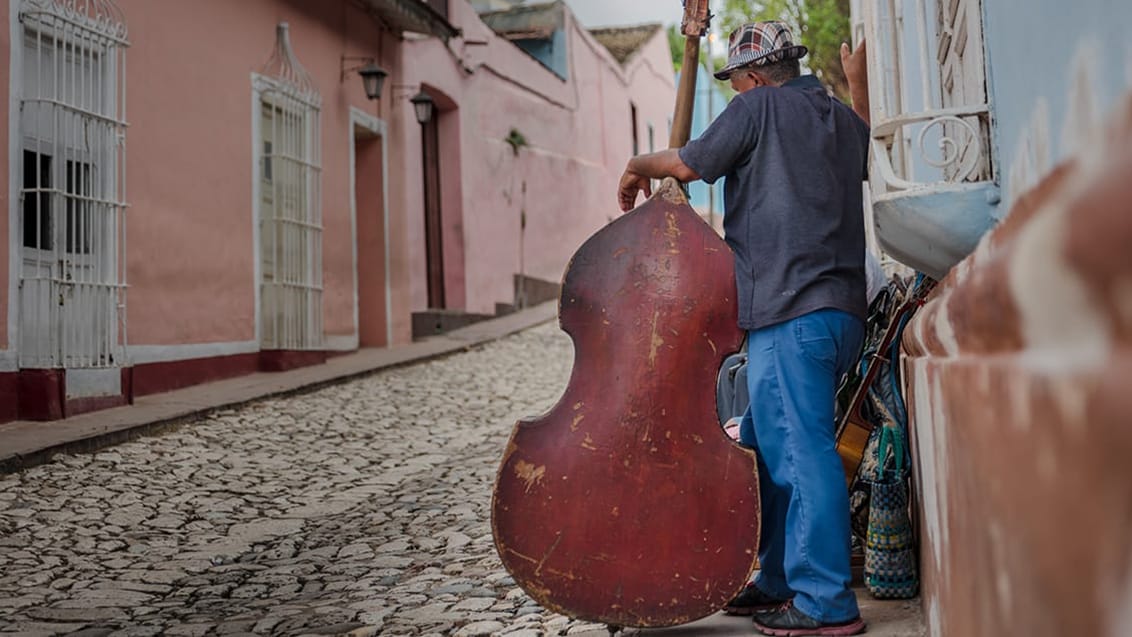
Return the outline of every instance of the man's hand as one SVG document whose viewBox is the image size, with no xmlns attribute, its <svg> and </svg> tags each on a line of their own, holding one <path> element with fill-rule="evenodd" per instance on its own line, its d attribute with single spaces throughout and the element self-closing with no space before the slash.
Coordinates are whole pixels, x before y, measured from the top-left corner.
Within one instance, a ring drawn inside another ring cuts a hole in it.
<svg viewBox="0 0 1132 637">
<path fill-rule="evenodd" d="M 848 43 L 843 42 L 840 51 L 841 64 L 847 80 L 851 86 L 856 85 L 867 86 L 867 70 L 866 43 L 863 39 L 857 47 L 855 51 L 850 52 L 850 47 Z"/>
<path fill-rule="evenodd" d="M 638 192 L 643 191 L 646 198 L 650 197 L 652 193 L 651 188 L 651 181 L 649 178 L 626 169 L 620 180 L 618 194 L 618 200 L 620 208 L 623 212 L 627 212 L 633 209 L 637 198 Z"/>
<path fill-rule="evenodd" d="M 684 163 L 676 149 L 670 149 L 636 156 L 630 159 L 620 181 L 618 191 L 618 201 L 622 211 L 627 212 L 634 207 L 638 192 L 643 191 L 646 197 L 652 196 L 651 179 L 663 179 L 667 177 L 673 177 L 684 183 L 699 179 L 699 175 Z"/>
<path fill-rule="evenodd" d="M 851 52 L 848 44 L 843 42 L 840 51 L 841 64 L 849 87 L 853 109 L 866 123 L 870 123 L 870 111 L 868 87 L 868 71 L 866 51 L 866 43 L 863 38 L 856 50 Z"/>
</svg>

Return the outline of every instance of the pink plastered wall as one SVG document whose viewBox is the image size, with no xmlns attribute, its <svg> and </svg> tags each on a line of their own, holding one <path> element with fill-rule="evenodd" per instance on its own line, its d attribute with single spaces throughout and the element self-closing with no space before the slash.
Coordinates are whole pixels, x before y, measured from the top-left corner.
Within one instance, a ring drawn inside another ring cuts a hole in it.
<svg viewBox="0 0 1132 637">
<path fill-rule="evenodd" d="M 461 239 L 462 260 L 446 253 L 446 284 L 463 283 L 467 311 L 491 313 L 496 302 L 513 302 L 513 274 L 521 274 L 558 282 L 572 253 L 595 231 L 619 214 L 615 199 L 616 183 L 631 153 L 630 102 L 636 104 L 643 152 L 649 122 L 655 129 L 658 149 L 665 147 L 675 94 L 671 60 L 663 31 L 658 33 L 623 67 L 567 13 L 569 75 L 565 81 L 485 27 L 464 2 L 452 2 L 452 18 L 464 31 L 464 39 L 445 46 L 435 39 L 407 43 L 402 72 L 407 83 L 424 82 L 454 101 L 460 124 L 458 137 L 442 139 L 442 173 L 458 160 L 461 170 L 458 210 L 453 211 L 451 190 L 445 192 L 445 241 Z M 419 137 L 409 131 L 405 152 L 418 158 L 405 161 L 404 183 L 420 184 Z M 405 238 L 410 246 L 425 245 L 423 220 L 410 218 Z M 411 302 L 416 309 L 425 306 L 425 281 L 417 276 L 410 285 Z M 420 210 L 422 194 L 411 188 L 405 195 L 406 210 Z M 505 140 L 514 128 L 528 143 L 516 153 Z M 410 261 L 414 271 L 424 271 L 423 247 Z M 526 230 L 520 227 L 525 212 Z"/>
<path fill-rule="evenodd" d="M 8 211 L 0 225 L 0 350 L 14 349 L 9 330 L 9 310 L 16 303 L 16 299 L 9 297 L 15 288 L 10 284 L 12 272 L 10 265 L 11 254 L 10 229 L 10 218 L 12 207 L 11 194 L 14 184 L 10 184 L 8 189 L 0 189 L 0 198 L 2 198 L 2 210 Z M 0 3 L 0 24 L 6 25 L 0 32 L 0 53 L 5 59 L 0 65 L 0 86 L 6 87 L 10 86 L 10 68 L 9 59 L 11 47 L 9 24 L 10 3 Z M 0 100 L 0 122 L 8 122 L 10 107 L 10 100 Z M 9 153 L 0 153 L 0 175 L 9 175 Z M 9 138 L 8 126 L 4 124 L 3 128 L 5 141 Z"/>
<path fill-rule="evenodd" d="M 356 256 L 350 185 L 351 107 L 378 118 L 384 127 L 385 202 L 389 269 L 388 312 L 392 345 L 411 340 L 411 312 L 427 309 L 421 138 L 409 98 L 422 88 L 433 94 L 440 108 L 442 198 L 448 307 L 491 314 L 497 302 L 512 303 L 515 273 L 558 281 L 570 256 L 587 237 L 618 214 L 614 200 L 615 183 L 630 153 L 629 102 L 636 103 L 643 151 L 649 122 L 663 147 L 675 92 L 664 34 L 659 33 L 623 68 L 568 15 L 569 78 L 565 81 L 486 27 L 464 0 L 451 0 L 449 18 L 463 35 L 449 40 L 393 37 L 352 1 L 213 0 L 157 6 L 144 0 L 118 0 L 129 29 L 127 84 L 128 334 L 130 346 L 238 345 L 227 349 L 246 351 L 256 337 L 257 262 L 253 119 L 259 116 L 251 80 L 273 53 L 276 23 L 287 20 L 296 57 L 310 74 L 321 95 L 321 203 L 323 218 L 323 317 L 328 338 L 357 335 Z M 343 74 L 343 57 L 372 57 L 390 73 L 381 100 L 367 101 L 356 73 Z M 2 281 L 9 281 L 8 226 L 0 223 Z M 516 155 L 504 140 L 514 128 L 528 143 Z M 0 293 L 0 316 L 6 319 L 11 301 L 7 286 Z M 0 319 L 0 348 L 9 341 L 8 321 Z"/>
<path fill-rule="evenodd" d="M 220 0 L 154 5 L 143 0 L 120 0 L 130 28 L 128 91 L 128 196 L 130 203 L 128 267 L 130 341 L 134 344 L 178 344 L 255 340 L 256 261 L 252 122 L 258 111 L 252 96 L 252 73 L 260 71 L 273 53 L 276 23 L 288 21 L 295 55 L 311 75 L 321 95 L 323 253 L 325 330 L 328 335 L 354 334 L 354 271 L 349 182 L 350 106 L 377 115 L 378 105 L 366 99 L 356 74 L 341 80 L 341 56 L 376 56 L 381 38 L 375 23 L 344 0 L 329 11 L 326 2 L 229 2 Z"/>
</svg>

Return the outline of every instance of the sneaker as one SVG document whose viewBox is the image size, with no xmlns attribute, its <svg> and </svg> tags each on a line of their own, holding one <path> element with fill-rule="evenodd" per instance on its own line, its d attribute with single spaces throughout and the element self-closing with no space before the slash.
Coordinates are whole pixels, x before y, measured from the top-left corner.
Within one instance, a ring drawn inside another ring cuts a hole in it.
<svg viewBox="0 0 1132 637">
<path fill-rule="evenodd" d="M 724 607 L 724 613 L 731 615 L 740 615 L 745 616 L 774 610 L 785 604 L 790 600 L 775 598 L 763 592 L 754 583 L 750 583 Z"/>
<path fill-rule="evenodd" d="M 790 602 L 775 610 L 758 614 L 754 617 L 754 625 L 759 632 L 776 637 L 841 636 L 857 635 L 865 631 L 866 625 L 860 617 L 841 623 L 823 623 L 801 612 Z"/>
</svg>

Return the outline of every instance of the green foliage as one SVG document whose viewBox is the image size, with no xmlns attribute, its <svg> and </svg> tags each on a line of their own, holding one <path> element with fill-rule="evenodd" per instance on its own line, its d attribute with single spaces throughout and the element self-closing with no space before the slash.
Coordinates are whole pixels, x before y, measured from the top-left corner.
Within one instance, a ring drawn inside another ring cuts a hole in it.
<svg viewBox="0 0 1132 637">
<path fill-rule="evenodd" d="M 513 154 L 517 156 L 520 149 L 529 145 L 528 141 L 522 133 L 513 127 L 509 133 L 508 137 L 503 140 L 511 146 L 513 151 Z"/>
<path fill-rule="evenodd" d="M 796 39 L 810 49 L 809 55 L 801 62 L 810 69 L 842 100 L 849 101 L 849 90 L 840 62 L 840 44 L 850 40 L 850 11 L 849 0 L 723 0 L 723 7 L 718 18 L 722 33 L 726 35 L 743 23 L 761 20 L 782 20 L 791 27 Z"/>
<path fill-rule="evenodd" d="M 683 64 L 684 42 L 686 38 L 681 34 L 678 25 L 669 25 L 666 30 L 674 68 L 678 73 L 682 68 Z"/>
<path fill-rule="evenodd" d="M 667 29 L 668 40 L 675 70 L 679 72 L 683 66 L 684 51 L 686 39 L 681 33 L 679 25 L 669 25 Z M 702 40 L 699 56 L 701 68 L 707 59 L 708 49 L 706 40 Z"/>
</svg>

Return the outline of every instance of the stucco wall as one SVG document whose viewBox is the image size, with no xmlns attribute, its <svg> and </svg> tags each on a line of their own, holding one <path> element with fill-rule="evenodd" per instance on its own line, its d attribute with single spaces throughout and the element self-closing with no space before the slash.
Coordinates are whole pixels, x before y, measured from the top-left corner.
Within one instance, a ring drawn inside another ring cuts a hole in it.
<svg viewBox="0 0 1132 637">
<path fill-rule="evenodd" d="M 1097 118 L 1112 108 L 1116 100 L 1132 82 L 1132 43 L 1127 26 L 1132 23 L 1132 3 L 1115 0 L 1092 0 L 1086 3 L 1041 2 L 1039 6 L 1028 0 L 996 0 L 983 3 L 990 90 L 995 112 L 995 135 L 1005 197 L 1000 212 L 1004 215 L 1017 195 L 1036 184 L 1052 167 L 1084 147 L 1083 133 L 1095 125 Z"/>
<path fill-rule="evenodd" d="M 515 273 L 558 281 L 571 254 L 590 234 L 616 215 L 615 184 L 630 152 L 629 95 L 638 105 L 642 133 L 651 122 L 662 146 L 675 96 L 669 54 L 661 33 L 624 69 L 568 15 L 564 35 L 571 77 L 565 82 L 509 42 L 494 35 L 463 0 L 451 1 L 450 21 L 465 34 L 446 43 L 436 38 L 393 38 L 349 0 L 251 0 L 241 3 L 214 0 L 158 6 L 144 0 L 119 0 L 130 34 L 127 86 L 128 333 L 132 353 L 147 362 L 255 351 L 257 277 L 253 119 L 258 116 L 251 79 L 273 54 L 276 23 L 287 20 L 296 56 L 312 77 L 321 95 L 324 324 L 327 337 L 340 346 L 355 335 L 355 257 L 350 195 L 351 106 L 385 122 L 391 332 L 393 344 L 411 340 L 411 313 L 427 307 L 420 129 L 408 99 L 422 88 L 435 95 L 440 111 L 446 283 L 448 307 L 491 314 L 497 302 L 512 303 Z M 390 72 L 381 101 L 366 100 L 356 73 L 341 79 L 342 56 L 372 56 Z M 514 127 L 530 142 L 516 157 L 504 140 Z M 0 315 L 7 316 L 7 288 L 0 295 Z M 7 343 L 8 325 L 0 321 L 0 344 Z M 526 232 L 519 230 L 522 210 L 528 219 Z"/>
<path fill-rule="evenodd" d="M 512 302 L 514 273 L 558 281 L 570 256 L 585 239 L 616 215 L 615 184 L 631 152 L 629 100 L 636 102 L 642 136 L 652 122 L 659 147 L 664 147 L 675 94 L 670 57 L 662 33 L 652 39 L 624 69 L 567 14 L 566 35 L 570 77 L 565 81 L 488 30 L 464 3 L 451 3 L 452 20 L 465 30 L 464 41 L 445 46 L 437 40 L 407 42 L 403 71 L 407 84 L 423 82 L 453 100 L 459 119 L 459 148 L 449 140 L 448 152 L 457 152 L 462 170 L 457 211 L 445 200 L 446 239 L 462 237 L 463 263 L 445 262 L 447 284 L 463 286 L 468 311 L 492 313 L 496 302 Z M 423 220 L 409 219 L 406 240 L 410 246 L 424 246 Z M 419 159 L 408 158 L 403 173 L 405 184 L 420 184 Z M 411 283 L 412 306 L 423 309 L 425 293 L 423 278 Z M 516 155 L 505 141 L 513 128 L 529 142 Z M 406 209 L 420 210 L 420 196 L 411 186 L 405 197 Z M 406 158 L 418 152 L 416 131 L 407 134 Z M 424 271 L 423 251 L 410 261 L 418 271 Z M 452 228 L 449 214 L 459 215 L 460 228 Z M 527 222 L 525 232 L 520 227 L 524 210 Z"/>
<path fill-rule="evenodd" d="M 984 237 L 975 253 L 953 268 L 906 331 L 904 369 L 915 457 L 925 612 L 930 635 L 1132 635 L 1132 479 L 1127 458 L 1132 451 L 1127 380 L 1132 369 L 1132 261 L 1127 247 L 1132 241 L 1127 202 L 1132 195 L 1132 42 L 1126 33 L 1132 6 L 1107 0 L 1082 4 L 989 0 L 983 4 L 988 90 L 992 108 L 996 171 L 1003 193 L 998 226 Z"/>
<path fill-rule="evenodd" d="M 1132 595 L 1132 485 L 1132 430 L 1126 425 L 1132 404 L 1127 381 L 1132 370 L 1132 267 L 1128 254 L 1132 225 L 1126 206 L 1132 194 L 1132 96 L 1129 92 L 1115 118 L 1099 128 L 1102 139 L 1019 198 L 1007 222 L 998 227 L 973 256 L 953 270 L 914 321 L 904 343 L 921 503 L 925 602 L 931 635 L 1132 635 L 1127 609 Z"/>
<path fill-rule="evenodd" d="M 13 297 L 18 291 L 10 277 L 12 271 L 10 260 L 18 255 L 12 253 L 9 238 L 15 231 L 16 219 L 11 210 L 11 187 L 0 190 L 1 209 L 6 212 L 3 222 L 0 222 L 0 350 L 15 350 L 9 339 L 16 326 L 17 317 L 11 308 L 18 306 Z M 10 5 L 6 2 L 0 2 L 0 24 L 5 25 L 0 31 L 0 56 L 3 60 L 0 64 L 0 87 L 8 87 L 10 83 L 10 66 L 9 62 L 11 39 L 9 25 Z M 10 111 L 10 100 L 0 100 L 0 122 L 4 122 L 2 138 L 9 141 L 9 128 L 7 124 Z M 0 153 L 0 175 L 7 177 L 9 173 L 9 153 Z M 0 354 L 0 372 L 5 371 L 5 364 Z"/>
<path fill-rule="evenodd" d="M 254 113 L 250 73 L 260 71 L 273 52 L 276 22 L 289 21 L 295 54 L 314 79 L 322 97 L 322 193 L 324 264 L 324 314 L 327 335 L 354 334 L 354 274 L 349 194 L 349 105 L 374 114 L 376 106 L 365 98 L 356 74 L 340 83 L 340 55 L 374 55 L 379 36 L 375 24 L 343 0 L 341 10 L 327 11 L 323 3 L 242 2 L 206 1 L 157 6 L 143 0 L 122 0 L 119 4 L 127 18 L 132 45 L 128 55 L 128 195 L 130 202 L 128 266 L 130 343 L 147 345 L 254 341 L 256 288 L 253 196 L 252 122 Z"/>
</svg>

